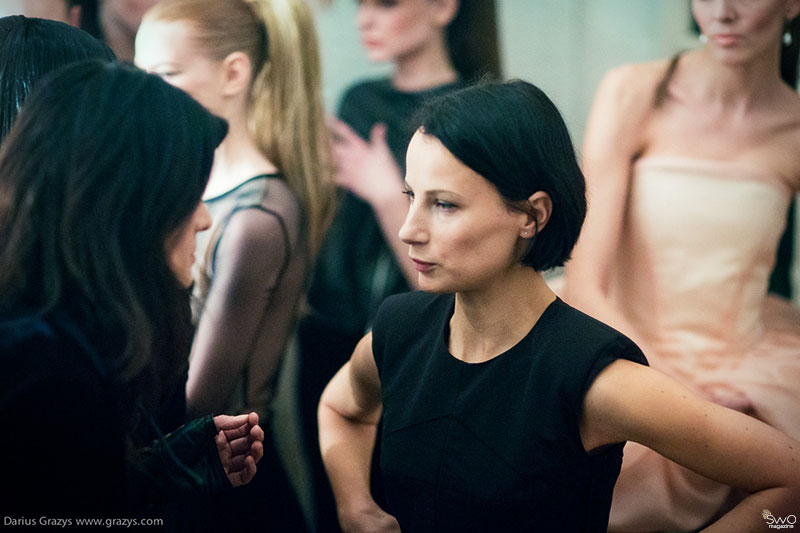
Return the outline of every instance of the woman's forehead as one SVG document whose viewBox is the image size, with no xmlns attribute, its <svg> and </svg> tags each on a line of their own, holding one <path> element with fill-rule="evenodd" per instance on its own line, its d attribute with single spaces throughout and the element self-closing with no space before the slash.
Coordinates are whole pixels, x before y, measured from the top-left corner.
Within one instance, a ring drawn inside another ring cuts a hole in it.
<svg viewBox="0 0 800 533">
<path fill-rule="evenodd" d="M 407 159 L 406 184 L 417 192 L 422 193 L 427 190 L 434 191 L 447 190 L 461 195 L 484 194 L 490 193 L 497 194 L 496 190 L 489 181 L 466 165 L 457 158 L 434 136 L 418 131 L 413 136 L 408 148 Z"/>
</svg>

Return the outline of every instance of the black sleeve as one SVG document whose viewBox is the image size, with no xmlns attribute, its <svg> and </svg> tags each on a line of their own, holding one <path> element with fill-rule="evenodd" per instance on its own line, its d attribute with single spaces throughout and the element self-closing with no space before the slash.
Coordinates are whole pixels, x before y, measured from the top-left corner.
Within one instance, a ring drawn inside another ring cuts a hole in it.
<svg viewBox="0 0 800 533">
<path fill-rule="evenodd" d="M 596 378 L 605 368 L 618 359 L 623 359 L 647 366 L 648 362 L 645 356 L 641 350 L 633 341 L 619 333 L 618 337 L 604 348 L 596 359 L 585 381 L 581 396 L 584 397 Z"/>
<path fill-rule="evenodd" d="M 154 442 L 151 446 L 138 450 L 130 464 L 130 476 L 132 497 L 139 502 L 141 507 L 148 503 L 154 503 L 196 494 L 214 494 L 232 488 L 220 461 L 215 441 L 216 429 L 212 416 L 207 416 L 194 420 Z"/>
</svg>

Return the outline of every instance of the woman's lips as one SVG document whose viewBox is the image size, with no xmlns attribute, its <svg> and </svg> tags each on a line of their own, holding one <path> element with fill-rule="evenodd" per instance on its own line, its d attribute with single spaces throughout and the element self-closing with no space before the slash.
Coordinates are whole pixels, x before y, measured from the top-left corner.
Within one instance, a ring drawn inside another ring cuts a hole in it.
<svg viewBox="0 0 800 533">
<path fill-rule="evenodd" d="M 416 259 L 412 259 L 415 265 L 416 271 L 423 273 L 428 271 L 434 267 L 436 263 L 432 263 L 421 261 Z"/>
<path fill-rule="evenodd" d="M 712 38 L 714 42 L 721 46 L 729 46 L 737 44 L 741 40 L 741 36 L 734 34 L 713 34 Z"/>
</svg>

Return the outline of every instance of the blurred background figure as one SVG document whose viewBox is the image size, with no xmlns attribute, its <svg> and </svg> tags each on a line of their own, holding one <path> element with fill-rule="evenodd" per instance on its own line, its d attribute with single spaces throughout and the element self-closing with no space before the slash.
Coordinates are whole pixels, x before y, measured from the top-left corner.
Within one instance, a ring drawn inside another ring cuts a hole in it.
<svg viewBox="0 0 800 533">
<path fill-rule="evenodd" d="M 136 33 L 144 12 L 155 4 L 159 0 L 3 0 L 0 10 L 0 15 L 22 14 L 29 17 L 46 18 L 60 21 L 81 28 L 97 38 L 107 43 L 120 61 L 132 61 L 134 56 L 134 42 Z"/>
<path fill-rule="evenodd" d="M 269 429 L 276 381 L 289 338 L 293 333 L 309 271 L 332 212 L 333 184 L 329 174 L 330 158 L 321 97 L 318 49 L 311 12 L 302 0 L 165 0 L 146 13 L 136 39 L 136 64 L 188 92 L 209 110 L 227 120 L 231 131 L 216 152 L 214 167 L 204 199 L 213 220 L 212 230 L 198 240 L 198 264 L 195 273 L 196 325 L 186 393 L 189 413 L 196 417 L 207 413 L 256 411 Z M 202 503 L 203 512 L 216 509 L 219 527 L 234 527 L 233 514 L 245 529 L 302 531 L 305 527 L 298 503 L 274 446 L 272 436 L 268 434 L 260 474 L 252 485 L 226 498 Z"/>
<path fill-rule="evenodd" d="M 80 27 L 96 37 L 108 43 L 120 61 L 133 61 L 135 36 L 143 15 L 149 8 L 156 4 L 159 0 L 67 0 L 78 5 L 80 14 Z"/>
<path fill-rule="evenodd" d="M 16 13 L 24 15 L 31 18 L 46 18 L 66 23 L 76 27 L 80 25 L 81 15 L 81 8 L 80 4 L 81 0 L 5 0 L 3 7 L 7 13 Z"/>
<path fill-rule="evenodd" d="M 333 500 L 320 458 L 317 443 L 316 410 L 324 386 L 348 358 L 359 339 L 370 326 L 378 306 L 387 295 L 409 290 L 416 275 L 407 255 L 407 248 L 396 236 L 407 210 L 407 200 L 400 194 L 405 166 L 405 151 L 412 134 L 409 119 L 425 100 L 454 90 L 483 75 L 498 77 L 500 68 L 493 0 L 401 0 L 390 2 L 364 0 L 358 3 L 355 23 L 369 60 L 391 64 L 390 76 L 362 81 L 350 87 L 342 98 L 337 118 L 330 123 L 334 138 L 334 162 L 340 191 L 338 210 L 318 259 L 309 292 L 310 314 L 302 320 L 300 328 L 300 402 L 305 441 L 311 464 L 319 531 L 338 530 Z"/>
<path fill-rule="evenodd" d="M 800 8 L 798 0 L 764 0 L 757 2 L 695 0 L 692 6 L 705 43 L 701 48 L 661 61 L 620 67 L 609 72 L 599 88 L 584 140 L 583 164 L 589 183 L 590 208 L 585 226 L 567 270 L 565 296 L 568 302 L 617 328 L 640 344 L 652 366 L 666 372 L 709 400 L 751 414 L 797 439 L 800 433 L 800 311 L 781 298 L 768 295 L 769 278 L 792 199 L 800 190 L 800 96 L 781 76 L 781 55 L 787 56 L 784 73 L 793 84 L 797 76 L 797 34 L 791 30 Z M 627 446 L 610 519 L 610 530 L 625 531 L 697 530 L 726 507 L 731 488 L 698 476 L 640 445 Z"/>
</svg>

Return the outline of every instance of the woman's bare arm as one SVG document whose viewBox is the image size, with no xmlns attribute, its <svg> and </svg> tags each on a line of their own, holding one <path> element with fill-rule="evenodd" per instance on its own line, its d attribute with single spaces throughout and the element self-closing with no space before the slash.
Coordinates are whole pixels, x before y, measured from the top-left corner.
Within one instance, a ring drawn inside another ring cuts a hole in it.
<svg viewBox="0 0 800 533">
<path fill-rule="evenodd" d="M 349 362 L 344 365 L 329 383 L 322 395 L 318 412 L 320 449 L 336 500 L 341 524 L 345 531 L 400 531 L 395 519 L 381 510 L 370 495 L 370 465 L 376 434 L 376 429 L 382 410 L 379 377 L 371 346 L 372 336 L 370 332 L 359 342 Z"/>
<path fill-rule="evenodd" d="M 609 302 L 609 284 L 622 233 L 630 186 L 631 166 L 643 147 L 643 129 L 651 108 L 655 86 L 652 65 L 628 65 L 611 70 L 603 79 L 598 89 L 586 128 L 582 158 L 582 166 L 587 182 L 588 213 L 580 237 L 566 268 L 564 298 L 572 305 L 604 321 L 637 341 L 635 332 L 626 319 Z"/>
<path fill-rule="evenodd" d="M 750 495 L 710 527 L 707 531 L 754 531 L 764 529 L 763 509 L 768 509 L 776 516 L 797 514 L 800 500 L 800 443 L 754 418 L 704 400 L 669 377 L 653 369 L 624 360 L 617 360 L 599 374 L 585 397 L 581 433 L 587 450 L 610 443 L 631 440 L 642 444 L 683 466 L 713 480 L 741 489 Z"/>
</svg>

